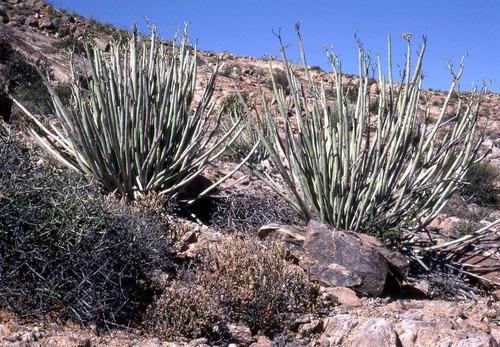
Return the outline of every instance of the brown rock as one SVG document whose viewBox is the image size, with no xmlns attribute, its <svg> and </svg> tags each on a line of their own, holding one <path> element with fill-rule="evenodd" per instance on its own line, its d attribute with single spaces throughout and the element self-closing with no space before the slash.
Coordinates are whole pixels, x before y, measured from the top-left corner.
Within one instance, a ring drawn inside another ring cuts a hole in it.
<svg viewBox="0 0 500 347">
<path fill-rule="evenodd" d="M 475 321 L 471 319 L 467 320 L 467 323 L 472 326 L 489 334 L 491 333 L 491 331 L 490 327 L 486 324 L 482 322 Z"/>
<path fill-rule="evenodd" d="M 340 345 L 346 338 L 353 328 L 358 324 L 358 320 L 354 316 L 347 314 L 343 314 L 329 317 L 325 320 L 324 325 L 325 326 L 324 331 L 319 340 L 322 346 L 336 346 Z"/>
<path fill-rule="evenodd" d="M 302 268 L 310 274 L 314 280 L 325 286 L 336 286 L 349 287 L 362 294 L 367 295 L 379 296 L 388 288 L 390 283 L 396 283 L 395 291 L 399 292 L 399 285 L 406 274 L 409 262 L 402 256 L 386 247 L 377 239 L 366 235 L 362 235 L 352 232 L 339 230 L 315 221 L 310 221 L 305 231 L 297 227 L 282 226 L 274 224 L 262 227 L 258 233 L 260 239 L 271 238 L 281 242 L 283 248 L 287 249 Z"/>
<path fill-rule="evenodd" d="M 378 296 L 382 294 L 388 273 L 389 267 L 383 256 L 378 252 L 372 248 L 365 247 L 361 240 L 353 232 L 342 231 L 331 228 L 326 225 L 313 221 L 309 221 L 307 228 L 307 233 L 304 248 L 318 264 L 316 267 L 310 267 L 311 273 L 333 283 L 333 280 L 337 279 L 339 271 L 336 269 L 327 268 L 331 264 L 337 264 L 351 272 L 353 281 L 346 285 L 363 294 Z M 344 279 L 345 273 L 341 271 L 341 279 Z M 361 279 L 361 284 L 356 284 L 360 281 L 357 279 Z"/>
<path fill-rule="evenodd" d="M 309 338 L 315 333 L 316 333 L 321 330 L 322 326 L 321 321 L 319 320 L 314 320 L 309 323 L 307 323 L 301 326 L 297 335 L 297 338 L 301 339 L 305 338 Z"/>
<path fill-rule="evenodd" d="M 398 346 L 400 343 L 399 339 L 395 331 L 392 323 L 383 318 L 375 318 L 367 321 L 357 330 L 349 345 L 352 347 L 364 347 L 368 346 L 385 347 L 389 347 Z"/>
<path fill-rule="evenodd" d="M 252 336 L 250 328 L 244 325 L 239 324 L 229 324 L 228 327 L 229 333 L 231 334 L 233 342 L 237 342 L 240 345 L 249 345 L 255 341 Z"/>
<path fill-rule="evenodd" d="M 262 336 L 259 336 L 255 339 L 258 341 L 250 345 L 250 347 L 270 347 L 274 344 L 266 337 Z"/>
<path fill-rule="evenodd" d="M 35 16 L 30 16 L 26 18 L 25 23 L 26 25 L 34 27 L 37 26 L 38 22 L 37 21 L 34 17 Z"/>
<path fill-rule="evenodd" d="M 490 335 L 484 332 L 481 331 L 479 332 L 467 337 L 467 338 L 460 341 L 456 344 L 456 347 L 497 347 L 499 346 L 497 341 Z"/>
<path fill-rule="evenodd" d="M 50 17 L 46 16 L 44 16 L 38 20 L 38 27 L 43 30 L 49 30 L 54 29 L 54 25 Z"/>
<path fill-rule="evenodd" d="M 324 289 L 323 295 L 328 297 L 330 296 L 334 297 L 336 302 L 339 304 L 354 307 L 361 307 L 362 303 L 361 299 L 357 296 L 355 291 L 349 288 L 343 287 L 329 287 Z"/>
<path fill-rule="evenodd" d="M 110 42 L 108 38 L 101 37 L 99 38 L 95 38 L 94 41 L 98 46 L 99 48 L 105 52 L 109 51 L 110 46 Z"/>
</svg>

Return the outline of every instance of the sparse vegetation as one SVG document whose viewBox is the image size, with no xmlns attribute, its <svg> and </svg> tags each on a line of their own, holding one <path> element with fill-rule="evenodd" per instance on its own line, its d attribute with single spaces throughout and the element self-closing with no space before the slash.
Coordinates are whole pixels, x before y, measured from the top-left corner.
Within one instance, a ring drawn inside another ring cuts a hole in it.
<svg viewBox="0 0 500 347">
<path fill-rule="evenodd" d="M 13 48 L 10 39 L 3 34 L 0 34 L 0 63 L 4 68 L 0 73 L 0 86 L 7 87 L 11 95 L 24 103 L 29 110 L 34 113 L 44 115 L 52 111 L 50 100 L 50 95 L 35 67 L 31 65 L 27 58 Z"/>
<path fill-rule="evenodd" d="M 135 212 L 129 207 L 104 201 L 95 183 L 77 174 L 65 171 L 50 161 L 45 167 L 35 163 L 38 159 L 33 150 L 20 144 L 18 140 L 4 134 L 0 140 L 0 308 L 12 310 L 23 317 L 36 316 L 56 316 L 64 320 L 72 320 L 81 324 L 95 324 L 99 329 L 117 326 L 128 326 L 133 322 L 139 321 L 146 304 L 153 297 L 148 293 L 149 271 L 166 268 L 169 263 L 169 243 L 165 240 L 169 230 L 159 217 L 150 214 Z"/>
<path fill-rule="evenodd" d="M 245 193 L 247 194 L 232 194 L 222 199 L 218 204 L 215 213 L 212 215 L 211 224 L 218 229 L 225 231 L 238 232 L 248 235 L 255 234 L 261 226 L 272 223 L 276 223 L 286 225 L 301 225 L 306 223 L 301 219 L 297 211 L 290 207 L 288 203 L 270 195 L 260 194 L 262 195 Z"/>
<path fill-rule="evenodd" d="M 179 279 L 167 287 L 158 301 L 150 307 L 147 325 L 155 334 L 167 339 L 182 336 L 193 338 L 206 337 L 213 343 L 220 343 L 232 341 L 226 325 L 231 322 L 243 323 L 249 327 L 253 334 L 260 333 L 271 337 L 300 315 L 315 312 L 318 296 L 317 288 L 308 281 L 306 275 L 289 264 L 285 259 L 283 251 L 271 244 L 263 245 L 236 236 L 213 248 L 207 249 L 206 254 L 202 256 L 195 272 L 187 271 L 180 275 Z"/>
<path fill-rule="evenodd" d="M 471 166 L 465 177 L 466 183 L 460 190 L 460 194 L 466 198 L 469 202 L 473 202 L 482 206 L 488 207 L 499 208 L 500 206 L 500 169 L 488 163 L 479 162 Z"/>
<path fill-rule="evenodd" d="M 421 90 L 421 61 L 425 48 L 425 38 L 416 65 L 410 58 L 410 38 L 407 34 L 408 55 L 401 84 L 380 73 L 374 81 L 369 58 L 360 46 L 360 78 L 342 74 L 337 56 L 330 51 L 334 82 L 309 72 L 322 70 L 319 66 L 308 67 L 303 52 L 304 68 L 296 67 L 286 56 L 279 32 L 283 61 L 274 54 L 264 55 L 270 66 L 268 73 L 252 57 L 242 63 L 231 54 L 198 53 L 185 32 L 171 43 L 153 35 L 129 34 L 91 18 L 85 25 L 89 41 L 75 41 L 68 26 L 54 27 L 44 33 L 62 37 L 56 49 L 74 49 L 89 61 L 90 73 L 78 71 L 79 62 L 72 61 L 73 85 L 51 85 L 51 75 L 38 70 L 12 48 L 10 41 L 0 34 L 0 67 L 13 96 L 26 106 L 32 122 L 31 135 L 60 162 L 46 158 L 14 136 L 0 119 L 0 309 L 14 312 L 20 317 L 75 322 L 98 330 L 134 327 L 144 336 L 183 342 L 200 337 L 199 344 L 251 344 L 240 340 L 240 328 L 253 339 L 269 338 L 272 345 L 317 343 L 333 313 L 332 306 L 344 293 L 317 286 L 323 279 L 311 278 L 305 269 L 318 259 L 296 256 L 294 251 L 310 240 L 300 239 L 308 219 L 320 219 L 339 228 L 365 232 L 403 250 L 418 262 L 419 277 L 406 278 L 405 290 L 412 280 L 421 281 L 430 298 L 456 299 L 458 292 L 468 297 L 483 290 L 471 288 L 462 277 L 478 265 L 464 263 L 460 253 L 477 245 L 471 241 L 442 252 L 438 249 L 465 237 L 493 236 L 483 231 L 484 220 L 499 214 L 499 170 L 490 164 L 474 163 L 482 137 L 476 133 L 477 113 L 485 94 L 461 92 L 456 88 L 462 69 L 455 71 L 450 95 L 442 97 Z M 198 198 L 213 183 L 199 174 L 228 176 L 237 170 L 248 171 L 232 165 L 245 159 L 254 176 L 233 190 Z M 246 75 L 237 83 L 247 89 L 225 99 L 218 114 L 212 101 L 216 76 L 234 77 L 233 70 Z M 436 220 L 448 229 L 434 240 L 435 229 L 427 230 L 428 242 L 423 228 L 440 212 L 458 218 Z M 272 241 L 254 240 L 257 229 L 269 223 L 281 224 Z M 109 34 L 114 39 L 110 51 L 103 52 L 91 38 Z M 435 109 L 426 114 L 422 107 L 428 102 L 444 111 L 435 120 Z M 24 14 L 24 4 L 5 3 L 17 14 Z M 68 12 L 47 9 L 48 17 L 59 18 Z M 264 91 L 261 101 L 249 98 L 257 88 Z M 209 228 L 189 223 L 183 218 L 209 224 Z M 57 119 L 35 116 L 55 111 Z M 196 60 L 214 65 L 200 70 Z M 270 190 L 255 181 L 255 176 L 271 186 Z M 196 70 L 202 71 L 203 81 L 195 81 Z M 219 58 L 228 63 L 218 71 Z M 214 73 L 206 80 L 204 72 L 209 69 Z M 84 21 L 83 17 L 73 14 L 73 20 Z M 328 86 L 312 83 L 317 78 Z M 91 339 L 77 343 L 89 346 Z"/>
</svg>

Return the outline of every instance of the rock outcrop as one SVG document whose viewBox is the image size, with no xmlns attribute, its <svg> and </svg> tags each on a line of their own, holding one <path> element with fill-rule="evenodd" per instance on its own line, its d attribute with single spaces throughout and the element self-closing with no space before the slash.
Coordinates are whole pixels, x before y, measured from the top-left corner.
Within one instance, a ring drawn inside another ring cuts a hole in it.
<svg viewBox="0 0 500 347">
<path fill-rule="evenodd" d="M 315 221 L 310 221 L 304 231 L 297 227 L 274 225 L 263 226 L 258 234 L 261 239 L 273 239 L 279 241 L 289 252 L 299 266 L 312 275 L 314 279 L 324 286 L 338 286 L 351 288 L 362 295 L 379 296 L 383 294 L 398 292 L 403 279 L 407 273 L 410 261 L 400 254 L 387 248 L 376 238 L 349 231 L 339 230 Z"/>
</svg>

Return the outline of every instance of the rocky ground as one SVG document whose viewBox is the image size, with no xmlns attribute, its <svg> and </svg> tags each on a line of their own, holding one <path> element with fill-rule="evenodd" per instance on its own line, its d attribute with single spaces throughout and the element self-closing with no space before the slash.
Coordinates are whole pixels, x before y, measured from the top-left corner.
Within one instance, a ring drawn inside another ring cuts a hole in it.
<svg viewBox="0 0 500 347">
<path fill-rule="evenodd" d="M 407 291 L 398 297 L 376 298 L 361 295 L 347 286 L 328 286 L 323 282 L 322 296 L 333 304 L 331 311 L 323 316 L 303 316 L 290 325 L 288 330 L 272 340 L 260 335 L 252 335 L 247 327 L 237 325 L 230 327 L 235 338 L 234 345 L 257 346 L 436 346 L 497 346 L 500 339 L 500 290 L 494 285 L 477 293 L 466 286 L 454 292 L 455 297 L 442 299 L 429 287 L 439 287 L 443 290 L 462 281 L 463 277 L 435 280 L 429 278 L 409 278 L 405 283 Z M 108 26 L 96 25 L 75 14 L 53 9 L 40 0 L 8 0 L 0 3 L 0 32 L 10 38 L 18 50 L 27 56 L 45 61 L 51 66 L 55 79 L 60 83 L 69 82 L 69 68 L 59 44 L 65 40 L 81 40 L 85 34 L 92 33 L 97 43 L 105 49 L 108 37 L 118 31 Z M 0 311 L 0 346 L 208 346 L 207 340 L 167 342 L 147 335 L 139 329 L 120 330 L 98 333 L 94 327 L 81 327 L 72 323 L 50 320 L 24 320 L 5 311 Z M 238 57 L 228 53 L 201 52 L 200 57 L 200 91 L 205 78 L 218 60 L 222 61 L 218 81 L 217 103 L 221 106 L 234 92 L 232 77 L 236 79 L 239 88 L 252 100 L 259 100 L 259 87 L 269 94 L 269 62 L 252 57 Z M 485 160 L 500 168 L 500 95 L 488 92 L 480 112 L 480 123 L 486 131 L 482 151 L 491 150 Z M 198 248 L 205 247 L 208 240 L 220 241 L 224 236 L 214 229 L 187 224 L 195 236 L 188 244 L 179 246 L 184 256 L 191 258 Z M 500 233 L 497 229 L 483 245 L 473 246 L 483 255 L 489 252 L 497 255 L 488 266 L 498 268 L 498 254 Z M 446 94 L 439 91 L 426 91 L 431 106 L 431 115 L 435 117 Z M 448 214 L 440 217 L 432 226 L 435 231 L 449 230 L 458 217 Z M 212 179 L 231 171 L 231 164 L 224 163 L 213 167 L 205 174 Z M 249 178 L 238 183 L 238 191 L 258 191 L 264 189 Z M 331 75 L 315 69 L 311 75 L 315 82 L 332 83 Z M 356 86 L 357 80 L 352 76 L 345 76 L 344 84 Z M 237 172 L 236 177 L 226 185 L 229 186 L 245 176 L 245 172 Z M 284 67 L 280 61 L 273 61 L 274 72 L 279 72 Z M 377 95 L 377 85 L 372 84 L 371 95 Z M 489 278 L 500 282 L 498 271 Z"/>
<path fill-rule="evenodd" d="M 287 335 L 276 338 L 272 341 L 263 336 L 252 336 L 245 326 L 234 326 L 238 340 L 233 342 L 233 346 L 373 346 L 461 346 L 466 347 L 497 346 L 500 339 L 500 308 L 498 296 L 480 297 L 474 300 L 459 298 L 451 300 L 360 298 L 349 288 L 336 287 L 329 293 L 338 300 L 338 304 L 326 318 L 317 319 L 307 316 L 298 319 L 293 329 Z M 115 330 L 99 335 L 91 327 L 83 328 L 70 323 L 62 323 L 37 321 L 25 322 L 6 312 L 0 312 L 0 346 L 121 346 L 208 346 L 207 341 L 203 339 L 188 341 L 167 342 L 151 336 L 146 336 L 139 330 Z"/>
</svg>

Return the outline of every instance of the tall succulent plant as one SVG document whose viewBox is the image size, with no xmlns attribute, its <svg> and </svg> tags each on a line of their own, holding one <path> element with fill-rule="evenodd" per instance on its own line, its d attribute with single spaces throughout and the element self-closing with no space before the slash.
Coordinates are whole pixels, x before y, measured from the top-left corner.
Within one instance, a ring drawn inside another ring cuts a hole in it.
<svg viewBox="0 0 500 347">
<path fill-rule="evenodd" d="M 436 122 L 431 122 L 429 116 L 429 103 L 421 104 L 424 97 L 421 87 L 423 77 L 422 64 L 426 42 L 425 36 L 416 65 L 411 65 L 410 34 L 402 35 L 407 42 L 408 50 L 401 83 L 393 82 L 390 36 L 389 38 L 388 81 L 382 72 L 380 58 L 378 62 L 379 92 L 375 103 L 377 112 L 370 113 L 374 103 L 369 92 L 370 59 L 359 44 L 359 80 L 356 104 L 350 106 L 347 94 L 350 90 L 344 86 L 339 57 L 330 51 L 326 51 L 332 65 L 335 90 L 332 98 L 323 82 L 319 86 L 314 83 L 307 65 L 298 24 L 297 31 L 307 81 L 302 85 L 287 59 L 281 37 L 278 33 L 293 106 L 290 106 L 282 89 L 273 80 L 274 98 L 278 105 L 272 109 L 263 96 L 263 113 L 261 124 L 254 121 L 257 117 L 246 117 L 270 155 L 267 163 L 247 163 L 253 172 L 309 219 L 316 217 L 322 221 L 343 229 L 367 230 L 375 226 L 388 228 L 406 225 L 421 228 L 430 222 L 442 209 L 452 194 L 461 184 L 470 165 L 475 159 L 480 143 L 477 133 L 477 112 L 484 93 L 473 92 L 459 98 L 455 114 L 445 122 L 446 113 L 450 100 L 456 91 L 463 66 L 463 59 L 458 72 L 452 69 L 453 81 Z M 276 175 L 269 170 L 270 166 L 280 174 Z M 281 125 L 284 129 L 284 136 L 280 136 Z"/>
<path fill-rule="evenodd" d="M 216 71 L 208 79 L 204 92 L 198 104 L 194 106 L 197 66 L 197 47 L 190 45 L 186 28 L 179 41 L 178 32 L 171 44 L 162 43 L 153 27 L 150 39 L 140 37 L 135 29 L 131 38 L 126 42 L 112 42 L 109 55 L 92 42 L 86 42 L 87 65 L 90 69 L 91 77 L 81 81 L 75 58 L 69 55 L 73 81 L 72 87 L 73 103 L 70 108 L 63 104 L 47 78 L 40 72 L 51 94 L 56 115 L 61 126 L 46 126 L 30 114 L 38 129 L 29 131 L 41 146 L 68 167 L 95 175 L 108 191 L 115 191 L 129 199 L 133 199 L 137 193 L 157 192 L 173 196 L 203 171 L 207 164 L 223 151 L 220 146 L 233 136 L 236 125 L 219 138 L 214 139 L 220 118 L 213 115 L 213 106 L 210 102 L 214 90 Z"/>
</svg>

